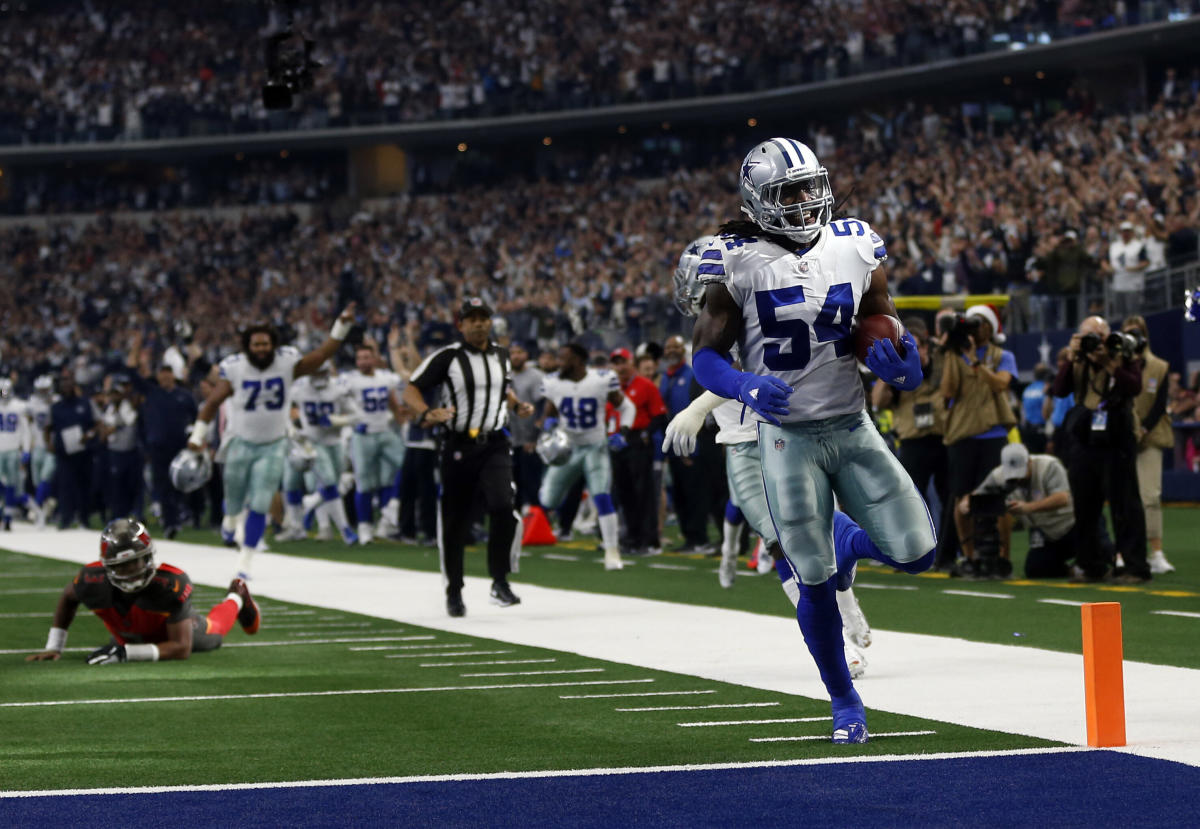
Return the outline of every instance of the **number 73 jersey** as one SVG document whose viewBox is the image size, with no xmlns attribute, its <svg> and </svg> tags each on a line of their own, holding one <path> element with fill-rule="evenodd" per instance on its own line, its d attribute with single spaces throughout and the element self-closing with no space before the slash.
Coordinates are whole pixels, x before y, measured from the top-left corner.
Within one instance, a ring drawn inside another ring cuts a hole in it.
<svg viewBox="0 0 1200 829">
<path fill-rule="evenodd" d="M 620 384 L 616 374 L 609 370 L 588 368 L 584 377 L 578 381 L 567 380 L 555 373 L 545 376 L 537 396 L 549 400 L 557 410 L 560 423 L 565 427 L 569 440 L 574 447 L 604 443 L 606 439 L 605 404 L 610 393 L 614 391 L 620 391 Z"/>
<path fill-rule="evenodd" d="M 231 384 L 234 394 L 226 403 L 228 419 L 227 429 L 231 435 L 253 443 L 269 443 L 286 436 L 289 413 L 287 404 L 294 377 L 294 367 L 303 357 L 295 347 L 281 345 L 276 351 L 273 362 L 266 369 L 259 369 L 250 362 L 244 353 L 231 354 L 219 363 L 219 375 Z"/>
<path fill-rule="evenodd" d="M 866 403 L 849 333 L 863 294 L 869 289 L 873 271 L 887 257 L 883 243 L 865 222 L 854 218 L 832 221 L 809 250 L 793 253 L 763 237 L 721 236 L 702 252 L 698 275 L 703 283 L 723 282 L 742 310 L 743 324 L 739 345 L 743 371 L 778 377 L 795 389 L 789 400 L 789 414 L 780 418 L 784 422 L 815 420 L 861 411 Z"/>
</svg>

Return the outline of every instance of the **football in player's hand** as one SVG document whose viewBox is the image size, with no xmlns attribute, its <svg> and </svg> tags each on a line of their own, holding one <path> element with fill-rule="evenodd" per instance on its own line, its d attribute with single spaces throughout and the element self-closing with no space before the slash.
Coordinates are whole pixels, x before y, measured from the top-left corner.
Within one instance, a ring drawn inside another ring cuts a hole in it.
<svg viewBox="0 0 1200 829">
<path fill-rule="evenodd" d="M 854 340 L 854 351 L 858 360 L 865 363 L 869 348 L 879 339 L 890 339 L 898 354 L 902 359 L 906 354 L 906 347 L 900 339 L 905 332 L 901 322 L 896 317 L 885 314 L 878 314 L 860 318 L 853 334 Z"/>
</svg>

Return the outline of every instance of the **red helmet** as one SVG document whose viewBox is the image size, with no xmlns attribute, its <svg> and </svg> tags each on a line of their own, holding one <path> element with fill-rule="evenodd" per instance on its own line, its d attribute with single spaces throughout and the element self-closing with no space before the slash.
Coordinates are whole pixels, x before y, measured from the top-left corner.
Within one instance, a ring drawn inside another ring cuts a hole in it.
<svg viewBox="0 0 1200 829">
<path fill-rule="evenodd" d="M 148 586 L 156 571 L 154 560 L 154 544 L 145 526 L 134 517 L 114 519 L 102 531 L 100 543 L 100 558 L 110 582 L 120 590 L 130 593 L 139 591 Z"/>
</svg>

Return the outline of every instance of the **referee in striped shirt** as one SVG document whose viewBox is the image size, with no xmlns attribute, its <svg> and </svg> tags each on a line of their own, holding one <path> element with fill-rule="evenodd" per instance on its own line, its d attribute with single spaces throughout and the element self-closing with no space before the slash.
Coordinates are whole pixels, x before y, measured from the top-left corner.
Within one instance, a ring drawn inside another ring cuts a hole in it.
<svg viewBox="0 0 1200 829">
<path fill-rule="evenodd" d="M 481 298 L 466 298 L 461 307 L 456 325 L 464 341 L 435 350 L 414 371 L 404 393 L 404 401 L 413 412 L 417 426 L 444 425 L 440 447 L 440 481 L 438 542 L 449 616 L 463 617 L 466 611 L 462 598 L 465 541 L 470 525 L 472 504 L 482 494 L 489 520 L 488 569 L 493 580 L 489 601 L 504 608 L 521 602 L 507 582 L 519 550 L 516 533 L 520 521 L 514 505 L 512 448 L 506 431 L 510 407 L 523 417 L 534 413 L 532 404 L 519 401 L 511 388 L 511 366 L 507 350 L 490 341 L 492 310 Z M 440 394 L 440 407 L 428 407 L 422 394 L 436 389 Z"/>
</svg>

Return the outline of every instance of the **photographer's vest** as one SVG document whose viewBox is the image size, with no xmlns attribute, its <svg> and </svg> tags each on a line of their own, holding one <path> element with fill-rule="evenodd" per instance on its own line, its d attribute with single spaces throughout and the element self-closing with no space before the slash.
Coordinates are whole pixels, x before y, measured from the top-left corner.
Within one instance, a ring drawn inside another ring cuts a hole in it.
<svg viewBox="0 0 1200 829">
<path fill-rule="evenodd" d="M 1166 383 L 1169 368 L 1167 362 L 1147 351 L 1143 354 L 1145 362 L 1142 373 L 1143 383 L 1141 392 L 1134 401 L 1135 429 L 1140 425 L 1153 406 L 1160 390 Z M 1165 411 L 1158 421 L 1148 430 L 1139 443 L 1139 449 L 1153 448 L 1164 449 L 1174 447 L 1174 436 L 1169 415 Z"/>
<path fill-rule="evenodd" d="M 897 403 L 894 407 L 894 431 L 901 440 L 913 440 L 933 435 L 940 436 L 944 434 L 947 414 L 944 397 L 939 393 L 944 356 L 936 351 L 923 381 L 918 388 L 912 391 L 897 391 Z"/>
<path fill-rule="evenodd" d="M 950 445 L 983 433 L 998 425 L 1010 427 L 1017 423 L 1005 391 L 994 392 L 980 373 L 967 364 L 960 354 L 947 355 L 943 369 L 954 392 L 953 405 L 948 411 L 945 431 L 944 444 Z M 989 344 L 981 363 L 995 373 L 1003 354 L 1002 350 L 994 344 Z"/>
</svg>

